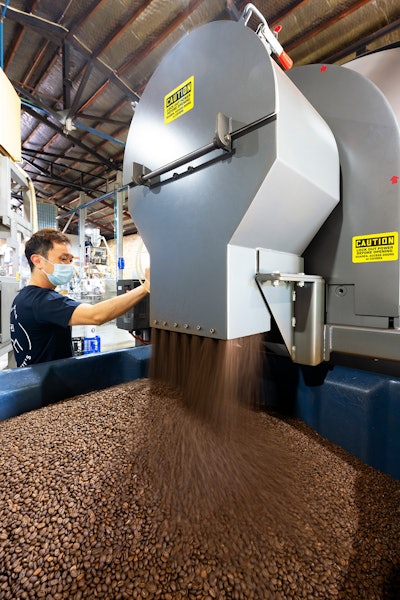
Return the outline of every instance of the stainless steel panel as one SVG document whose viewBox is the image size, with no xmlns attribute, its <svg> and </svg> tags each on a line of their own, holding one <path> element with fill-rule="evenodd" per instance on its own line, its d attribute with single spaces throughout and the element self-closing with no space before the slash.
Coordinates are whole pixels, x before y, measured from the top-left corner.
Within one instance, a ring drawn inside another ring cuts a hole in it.
<svg viewBox="0 0 400 600">
<path fill-rule="evenodd" d="M 378 87 L 364 76 L 350 69 L 332 65 L 312 65 L 292 70 L 290 77 L 312 103 L 331 127 L 338 144 L 342 177 L 342 202 L 331 214 L 305 253 L 305 270 L 323 276 L 331 286 L 354 285 L 354 325 L 362 315 L 367 322 L 369 318 L 399 316 L 399 295 L 400 281 L 398 260 L 367 262 L 352 262 L 352 240 L 354 236 L 400 231 L 400 186 L 394 182 L 393 176 L 400 173 L 400 137 L 398 123 L 391 105 Z M 347 300 L 330 293 L 330 303 L 327 322 L 341 322 L 336 320 L 342 311 L 341 306 Z"/>
</svg>

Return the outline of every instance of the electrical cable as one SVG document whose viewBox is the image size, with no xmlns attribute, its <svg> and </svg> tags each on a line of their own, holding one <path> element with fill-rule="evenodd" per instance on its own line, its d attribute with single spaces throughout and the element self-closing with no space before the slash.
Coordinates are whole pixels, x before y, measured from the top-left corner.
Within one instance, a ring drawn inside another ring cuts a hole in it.
<svg viewBox="0 0 400 600">
<path fill-rule="evenodd" d="M 151 342 L 143 339 L 142 337 L 137 335 L 132 332 L 130 332 L 131 336 L 136 340 L 143 344 L 143 345 L 147 345 L 151 344 Z"/>
</svg>

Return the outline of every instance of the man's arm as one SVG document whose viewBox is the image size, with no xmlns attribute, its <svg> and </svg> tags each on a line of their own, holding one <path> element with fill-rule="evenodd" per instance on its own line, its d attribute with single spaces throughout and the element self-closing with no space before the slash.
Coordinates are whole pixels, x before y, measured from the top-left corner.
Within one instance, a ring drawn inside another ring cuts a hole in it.
<svg viewBox="0 0 400 600">
<path fill-rule="evenodd" d="M 126 293 L 100 302 L 93 305 L 85 303 L 79 304 L 72 314 L 69 323 L 70 326 L 79 325 L 101 325 L 120 316 L 129 310 L 148 295 L 149 291 L 147 284 L 143 284 Z"/>
</svg>

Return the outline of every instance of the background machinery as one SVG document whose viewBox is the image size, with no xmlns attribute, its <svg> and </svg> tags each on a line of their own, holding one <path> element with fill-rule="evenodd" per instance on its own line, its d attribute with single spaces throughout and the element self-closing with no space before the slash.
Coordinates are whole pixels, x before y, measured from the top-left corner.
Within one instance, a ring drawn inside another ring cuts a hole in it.
<svg viewBox="0 0 400 600">
<path fill-rule="evenodd" d="M 12 302 L 24 278 L 23 266 L 20 258 L 23 241 L 31 235 L 37 221 L 35 192 L 31 180 L 18 164 L 21 160 L 20 99 L 2 69 L 0 69 L 0 109 L 3 116 L 0 122 L 0 357 L 12 354 L 9 326 L 9 316 Z"/>
</svg>

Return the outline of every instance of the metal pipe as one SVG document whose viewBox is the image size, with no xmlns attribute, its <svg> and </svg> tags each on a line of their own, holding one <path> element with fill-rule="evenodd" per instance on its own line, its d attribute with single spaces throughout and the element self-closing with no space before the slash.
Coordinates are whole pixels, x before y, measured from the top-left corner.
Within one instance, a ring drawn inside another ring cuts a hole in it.
<svg viewBox="0 0 400 600">
<path fill-rule="evenodd" d="M 217 148 L 216 144 L 212 142 L 178 159 L 145 175 L 141 176 L 141 182 L 144 183 L 149 180 L 153 178 L 157 177 L 185 164 L 191 160 L 194 160 L 201 157 Z"/>
<path fill-rule="evenodd" d="M 4 28 L 3 30 L 4 24 L 4 19 L 8 6 L 10 0 L 6 0 L 6 2 L 3 8 L 0 19 L 0 66 L 3 71 L 4 71 Z"/>
<path fill-rule="evenodd" d="M 109 198 L 115 194 L 115 192 L 121 192 L 127 190 L 130 186 L 126 185 L 107 193 L 86 203 L 68 211 L 62 215 L 57 215 L 56 219 L 64 218 L 64 217 L 77 212 L 81 210 L 99 202 L 105 199 Z"/>
<path fill-rule="evenodd" d="M 115 243 L 116 251 L 117 279 L 123 279 L 124 273 L 124 269 L 125 263 L 123 253 L 123 196 L 122 192 L 117 189 L 115 191 L 114 207 L 115 211 L 115 225 L 116 245 Z"/>
<path fill-rule="evenodd" d="M 211 142 L 157 169 L 139 176 L 136 180 L 134 176 L 133 185 L 144 185 L 149 181 L 186 164 L 191 161 L 201 157 L 217 149 L 221 148 L 221 144 L 216 135 L 216 137 Z M 276 119 L 277 113 L 273 112 L 232 132 L 226 134 L 227 145 L 224 149 L 224 155 L 228 150 L 228 142 L 243 136 L 268 123 Z"/>
<path fill-rule="evenodd" d="M 85 270 L 86 252 L 85 243 L 86 239 L 85 235 L 86 219 L 86 210 L 84 209 L 80 211 L 79 218 L 78 230 L 79 240 L 79 275 L 80 283 L 85 277 Z M 82 203 L 84 199 L 84 195 L 82 192 L 80 195 L 80 200 Z M 83 208 L 83 205 L 80 207 Z"/>
</svg>

